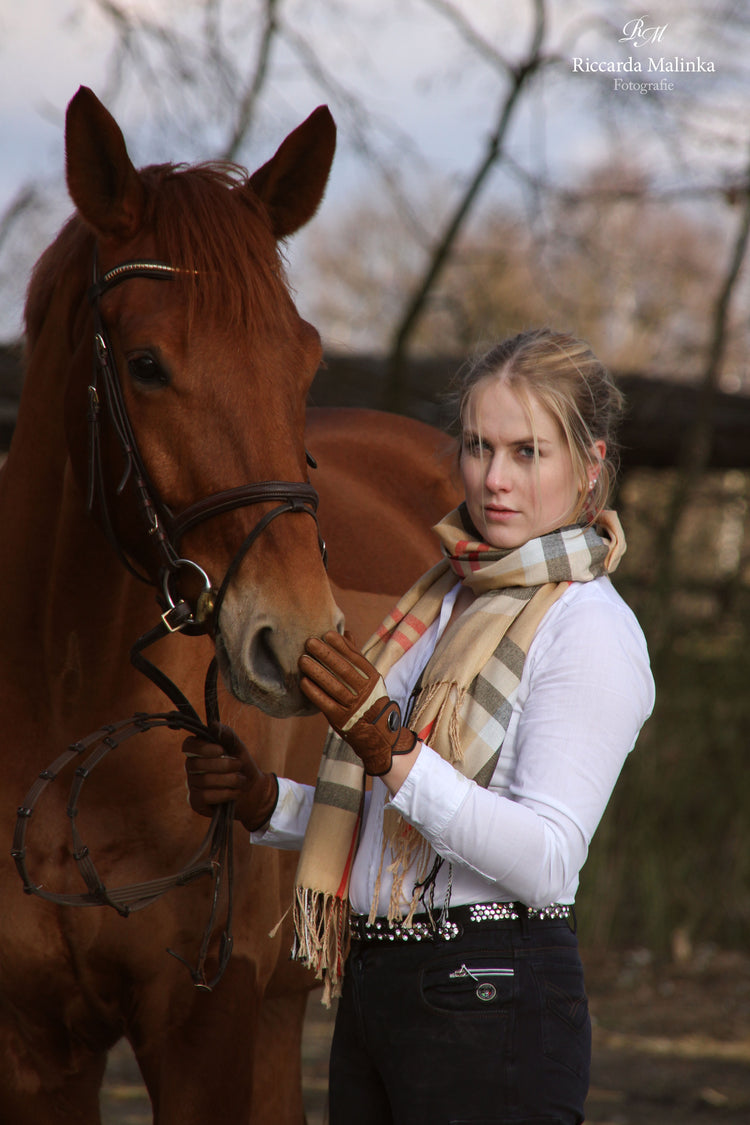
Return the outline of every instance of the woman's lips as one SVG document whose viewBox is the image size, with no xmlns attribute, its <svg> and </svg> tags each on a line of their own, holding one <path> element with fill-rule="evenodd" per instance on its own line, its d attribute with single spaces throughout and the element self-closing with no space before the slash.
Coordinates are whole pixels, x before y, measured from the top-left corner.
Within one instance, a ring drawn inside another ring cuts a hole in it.
<svg viewBox="0 0 750 1125">
<path fill-rule="evenodd" d="M 516 510 L 504 507 L 489 505 L 485 507 L 485 515 L 488 520 L 506 520 L 518 514 Z"/>
</svg>

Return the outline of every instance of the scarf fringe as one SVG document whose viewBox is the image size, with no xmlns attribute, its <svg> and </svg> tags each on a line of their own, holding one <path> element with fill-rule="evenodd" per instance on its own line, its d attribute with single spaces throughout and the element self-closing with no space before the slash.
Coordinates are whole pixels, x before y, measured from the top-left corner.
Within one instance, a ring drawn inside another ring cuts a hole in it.
<svg viewBox="0 0 750 1125">
<path fill-rule="evenodd" d="M 295 936 L 291 954 L 292 958 L 315 972 L 316 979 L 323 980 L 323 994 L 322 1001 L 325 1007 L 330 1007 L 332 1000 L 340 995 L 343 975 L 343 967 L 351 944 L 348 902 L 339 896 L 298 886 L 293 904 L 293 917 Z"/>
<path fill-rule="evenodd" d="M 386 850 L 390 850 L 391 859 L 386 868 L 392 878 L 392 888 L 386 915 L 389 922 L 410 926 L 420 901 L 421 892 L 419 885 L 428 873 L 434 852 L 422 835 L 392 810 L 385 810 L 384 825 L 380 859 L 368 921 L 372 925 L 379 914 L 380 891 L 385 860 Z M 415 865 L 417 881 L 412 892 L 406 917 L 402 916 L 401 905 L 406 899 L 403 888 L 405 873 Z"/>
<path fill-rule="evenodd" d="M 384 815 L 383 838 L 383 852 L 381 856 L 381 873 L 386 846 L 390 848 L 391 858 L 387 869 L 392 878 L 392 887 L 386 914 L 389 922 L 411 925 L 420 900 L 420 883 L 428 873 L 434 855 L 432 847 L 418 831 L 393 810 L 386 810 Z M 405 874 L 413 868 L 417 879 L 409 896 L 404 891 Z M 374 895 L 372 913 L 376 912 L 379 899 L 379 877 L 378 884 L 378 894 Z M 405 919 L 402 914 L 402 904 L 405 900 L 410 903 Z"/>
<path fill-rule="evenodd" d="M 425 720 L 437 700 L 437 712 L 429 724 L 429 739 L 432 744 L 440 739 L 438 733 L 447 715 L 447 737 L 449 750 L 448 759 L 454 765 L 464 760 L 464 752 L 461 738 L 459 717 L 470 686 L 453 681 L 449 682 L 438 680 L 427 685 L 418 696 L 410 724 L 419 732 L 425 725 Z"/>
</svg>

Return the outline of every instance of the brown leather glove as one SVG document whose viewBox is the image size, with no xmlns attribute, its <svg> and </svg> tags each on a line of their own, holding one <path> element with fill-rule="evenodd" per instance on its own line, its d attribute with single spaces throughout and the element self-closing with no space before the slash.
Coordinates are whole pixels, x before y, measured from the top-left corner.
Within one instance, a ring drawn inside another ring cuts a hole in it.
<svg viewBox="0 0 750 1125">
<path fill-rule="evenodd" d="M 230 727 L 216 722 L 210 729 L 214 742 L 192 736 L 184 740 L 182 749 L 186 756 L 186 770 L 190 804 L 194 811 L 211 818 L 217 805 L 230 801 L 235 801 L 235 816 L 250 832 L 258 829 L 270 819 L 278 800 L 278 781 L 276 775 L 261 770 L 242 741 Z"/>
<path fill-rule="evenodd" d="M 383 679 L 371 663 L 362 655 L 349 634 L 342 636 L 331 630 L 321 639 L 312 637 L 305 643 L 306 654 L 299 658 L 299 668 L 302 675 L 300 686 L 303 693 L 325 716 L 332 727 L 352 748 L 362 760 L 368 774 L 379 776 L 391 770 L 392 756 L 412 752 L 418 740 L 416 734 L 401 725 L 401 713 L 398 704 L 388 698 Z"/>
</svg>

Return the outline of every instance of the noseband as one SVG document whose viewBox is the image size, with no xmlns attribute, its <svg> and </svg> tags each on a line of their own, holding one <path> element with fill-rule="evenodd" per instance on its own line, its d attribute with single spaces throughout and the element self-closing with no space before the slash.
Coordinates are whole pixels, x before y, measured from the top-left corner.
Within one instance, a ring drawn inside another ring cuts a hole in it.
<svg viewBox="0 0 750 1125">
<path fill-rule="evenodd" d="M 177 685 L 142 654 L 146 648 L 169 633 L 181 631 L 195 636 L 212 629 L 218 640 L 221 605 L 228 588 L 248 550 L 272 521 L 286 512 L 304 512 L 317 521 L 318 493 L 306 482 L 264 481 L 242 485 L 207 496 L 175 515 L 157 494 L 141 457 L 124 400 L 115 357 L 100 310 L 101 295 L 130 278 L 169 280 L 180 270 L 165 263 L 146 261 L 125 262 L 99 277 L 95 253 L 93 283 L 89 291 L 94 317 L 94 369 L 88 392 L 89 454 L 88 507 L 92 511 L 95 501 L 107 535 L 124 565 L 136 578 L 157 587 L 157 599 L 164 610 L 159 623 L 135 642 L 130 651 L 130 662 L 169 697 L 177 711 L 137 716 L 106 726 L 72 745 L 38 776 L 18 810 L 12 853 L 26 892 L 64 906 L 109 905 L 124 916 L 151 903 L 167 891 L 208 873 L 214 880 L 212 903 L 195 968 L 173 949 L 168 951 L 186 965 L 197 988 L 211 990 L 222 977 L 232 952 L 233 802 L 218 806 L 200 849 L 178 873 L 142 883 L 112 888 L 106 887 L 77 828 L 78 799 L 84 784 L 94 767 L 112 750 L 148 730 L 165 727 L 212 740 L 211 725 L 218 721 L 216 657 L 210 662 L 204 692 L 206 716 L 205 724 Z M 78 894 L 56 894 L 33 882 L 26 866 L 26 833 L 40 796 L 70 762 L 81 761 L 75 772 L 67 808 L 73 843 L 73 855 L 88 891 Z M 124 470 L 116 492 L 119 497 L 132 476 L 146 533 L 158 544 L 161 567 L 156 581 L 134 567 L 118 539 L 110 515 L 101 457 L 101 396 L 124 456 Z M 274 504 L 258 521 L 237 550 L 217 591 L 200 564 L 180 554 L 180 543 L 185 533 L 209 519 L 258 502 Z M 217 920 L 225 878 L 225 916 L 216 972 L 209 981 L 205 969 L 210 942 Z M 194 607 L 178 594 L 177 582 L 180 570 L 191 569 L 203 580 L 203 589 Z M 318 539 L 325 564 L 325 545 L 318 530 Z M 315 468 L 314 460 L 306 453 L 308 464 Z"/>
</svg>

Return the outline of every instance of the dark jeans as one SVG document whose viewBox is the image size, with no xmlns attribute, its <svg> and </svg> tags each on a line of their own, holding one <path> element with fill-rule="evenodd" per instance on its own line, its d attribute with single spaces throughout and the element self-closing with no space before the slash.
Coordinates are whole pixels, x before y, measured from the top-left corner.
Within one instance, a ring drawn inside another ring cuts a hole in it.
<svg viewBox="0 0 750 1125">
<path fill-rule="evenodd" d="M 392 944 L 358 942 L 353 944 L 337 1016 L 330 1059 L 330 1125 L 581 1125 L 588 1086 L 591 1042 L 590 1024 L 576 937 L 565 921 L 524 920 L 486 924 L 450 941 Z"/>
</svg>

